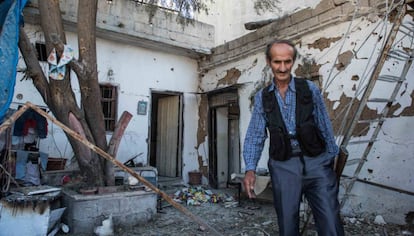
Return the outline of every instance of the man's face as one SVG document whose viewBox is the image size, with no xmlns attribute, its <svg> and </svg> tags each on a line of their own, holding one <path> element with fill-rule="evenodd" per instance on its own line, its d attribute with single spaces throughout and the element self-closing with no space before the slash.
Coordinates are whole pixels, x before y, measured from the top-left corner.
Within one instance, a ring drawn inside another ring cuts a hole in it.
<svg viewBox="0 0 414 236">
<path fill-rule="evenodd" d="M 271 69 L 273 73 L 274 77 L 276 81 L 274 82 L 280 82 L 289 81 L 292 67 L 293 67 L 294 61 L 294 52 L 293 48 L 289 45 L 287 44 L 281 43 L 279 44 L 275 44 L 271 47 L 270 52 L 270 59 L 267 59 L 267 62 Z"/>
</svg>

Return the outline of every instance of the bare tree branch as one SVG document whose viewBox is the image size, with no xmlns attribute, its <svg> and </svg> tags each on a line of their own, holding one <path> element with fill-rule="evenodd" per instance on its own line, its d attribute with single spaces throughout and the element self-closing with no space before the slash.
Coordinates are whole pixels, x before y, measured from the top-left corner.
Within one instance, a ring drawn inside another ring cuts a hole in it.
<svg viewBox="0 0 414 236">
<path fill-rule="evenodd" d="M 19 42 L 18 44 L 27 68 L 26 74 L 32 79 L 34 85 L 39 92 L 43 99 L 47 103 L 50 99 L 50 91 L 47 79 L 43 72 L 36 54 L 32 44 L 31 44 L 30 40 L 22 27 L 20 27 L 19 34 Z"/>
</svg>

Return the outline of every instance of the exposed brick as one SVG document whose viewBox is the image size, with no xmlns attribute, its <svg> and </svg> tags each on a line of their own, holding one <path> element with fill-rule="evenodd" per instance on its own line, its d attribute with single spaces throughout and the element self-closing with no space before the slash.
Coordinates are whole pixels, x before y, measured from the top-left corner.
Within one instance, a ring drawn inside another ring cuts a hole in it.
<svg viewBox="0 0 414 236">
<path fill-rule="evenodd" d="M 229 51 L 230 50 L 234 50 L 236 48 L 241 47 L 239 46 L 244 44 L 243 40 L 239 40 L 235 41 L 234 40 L 227 43 Z"/>
<path fill-rule="evenodd" d="M 352 15 L 354 12 L 356 8 L 356 7 L 353 3 L 347 2 L 349 3 L 346 3 L 340 6 L 340 7 L 342 10 L 342 14 L 345 15 Z"/>
<path fill-rule="evenodd" d="M 279 37 L 279 34 L 278 36 L 275 32 L 273 33 L 268 35 L 262 38 L 259 42 L 260 43 L 257 43 L 256 47 L 261 53 L 264 52 L 264 47 L 270 42 Z"/>
<path fill-rule="evenodd" d="M 319 17 L 317 16 L 313 16 L 315 17 L 310 18 L 305 21 L 299 23 L 296 28 L 298 32 L 302 32 L 310 29 L 315 27 L 319 25 Z"/>
<path fill-rule="evenodd" d="M 297 30 L 297 25 L 293 25 L 293 26 L 283 29 L 277 32 L 281 37 L 286 38 L 291 35 L 296 34 Z"/>
<path fill-rule="evenodd" d="M 260 38 L 264 38 L 269 35 L 274 34 L 279 31 L 284 28 L 287 28 L 285 27 L 281 28 L 280 25 L 276 24 L 275 24 L 273 25 L 271 26 L 273 27 L 268 27 L 265 29 L 258 32 L 257 33 L 256 35 Z"/>
<path fill-rule="evenodd" d="M 252 33 L 250 33 L 246 35 L 241 38 L 241 39 L 246 38 L 245 42 L 256 42 L 257 38 L 256 34 Z"/>
<path fill-rule="evenodd" d="M 218 62 L 222 62 L 220 61 L 224 62 L 228 61 L 228 59 L 230 56 L 229 57 L 230 53 L 229 52 L 225 53 L 219 54 L 217 56 L 215 53 L 214 57 L 215 55 L 213 63 Z"/>
<path fill-rule="evenodd" d="M 221 45 L 215 48 L 214 49 L 214 54 L 217 55 L 223 54 L 227 52 L 229 49 L 228 43 Z"/>
<path fill-rule="evenodd" d="M 322 0 L 312 11 L 312 16 L 320 15 L 320 14 L 330 10 L 334 8 L 335 8 L 335 6 L 332 0 Z"/>
<path fill-rule="evenodd" d="M 307 9 L 302 10 L 295 13 L 290 16 L 291 22 L 292 24 L 296 24 L 300 22 L 304 21 L 312 17 L 312 9 L 307 8 Z"/>
<path fill-rule="evenodd" d="M 289 17 L 285 17 L 280 19 L 277 21 L 277 27 L 278 29 L 282 29 L 288 27 L 292 25 L 291 18 Z M 273 26 L 272 28 L 274 28 Z"/>
<path fill-rule="evenodd" d="M 236 58 L 239 54 L 240 56 L 240 50 L 233 50 L 229 52 L 231 53 L 229 54 L 228 54 L 230 58 Z M 250 48 L 248 44 L 247 46 L 244 47 L 248 50 L 251 50 L 251 46 Z"/>
<path fill-rule="evenodd" d="M 318 16 L 319 20 L 319 23 L 322 24 L 327 21 L 329 21 L 333 19 L 342 17 L 343 16 L 341 7 L 337 7 L 329 11 L 323 13 Z"/>
<path fill-rule="evenodd" d="M 246 47 L 250 50 L 254 51 L 260 44 L 259 44 L 256 42 L 250 42 Z M 267 43 L 271 41 L 269 40 L 265 42 L 267 42 Z"/>
</svg>

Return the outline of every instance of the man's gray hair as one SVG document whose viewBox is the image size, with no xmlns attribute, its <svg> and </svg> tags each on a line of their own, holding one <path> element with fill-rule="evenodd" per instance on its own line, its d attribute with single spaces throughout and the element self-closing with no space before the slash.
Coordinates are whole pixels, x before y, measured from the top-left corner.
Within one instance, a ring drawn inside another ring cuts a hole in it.
<svg viewBox="0 0 414 236">
<path fill-rule="evenodd" d="M 289 40 L 279 39 L 275 39 L 267 45 L 265 53 L 267 61 L 271 59 L 270 50 L 271 49 L 273 45 L 278 44 L 286 44 L 292 47 L 293 49 L 294 54 L 293 55 L 293 59 L 295 62 L 297 55 L 297 50 L 294 43 L 293 42 Z"/>
</svg>

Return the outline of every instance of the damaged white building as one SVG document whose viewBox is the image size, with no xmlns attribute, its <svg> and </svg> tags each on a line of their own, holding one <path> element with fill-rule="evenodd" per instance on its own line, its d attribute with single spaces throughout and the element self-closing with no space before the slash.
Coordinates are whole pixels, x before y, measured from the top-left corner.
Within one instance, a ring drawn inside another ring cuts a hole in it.
<svg viewBox="0 0 414 236">
<path fill-rule="evenodd" d="M 312 80 L 319 85 L 324 95 L 338 141 L 350 153 L 341 180 L 340 199 L 342 203 L 342 211 L 344 215 L 381 214 L 388 222 L 405 223 L 405 215 L 414 213 L 414 145 L 411 131 L 414 127 L 414 69 L 411 64 L 414 47 L 413 5 L 411 1 L 333 0 L 291 1 L 279 0 L 279 9 L 257 15 L 251 1 L 230 0 L 212 3 L 209 15 L 195 15 L 196 22 L 184 26 L 176 24 L 173 12 L 158 11 L 150 23 L 142 5 L 131 0 L 99 1 L 97 28 L 97 58 L 101 91 L 107 95 L 105 117 L 115 122 L 124 110 L 134 114 L 122 138 L 117 157 L 122 163 L 132 159 L 136 164 L 156 166 L 159 176 L 189 182 L 188 172 L 196 171 L 202 172 L 202 182 L 216 188 L 226 187 L 232 173 L 243 173 L 244 166 L 241 149 L 250 118 L 253 94 L 272 78 L 263 53 L 267 43 L 276 37 L 295 41 L 300 55 L 293 70 L 296 75 Z M 51 157 L 66 158 L 69 166 L 73 153 L 63 131 L 52 123 L 48 123 L 48 137 L 39 140 L 39 149 Z M 48 110 L 30 79 L 24 79 L 24 73 L 18 73 L 11 109 L 16 109 L 27 100 Z M 24 11 L 26 33 L 39 49 L 44 41 L 37 19 L 36 1 L 31 1 Z M 68 40 L 74 51 L 78 50 L 75 29 L 77 1 L 60 1 Z M 267 166 L 267 147 L 258 166 L 265 173 Z M 113 130 L 109 121 L 107 128 L 109 138 Z M 245 24 L 249 21 L 251 29 L 246 31 Z M 26 67 L 21 58 L 19 68 Z M 47 71 L 47 62 L 43 66 Z"/>
</svg>

